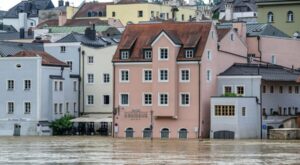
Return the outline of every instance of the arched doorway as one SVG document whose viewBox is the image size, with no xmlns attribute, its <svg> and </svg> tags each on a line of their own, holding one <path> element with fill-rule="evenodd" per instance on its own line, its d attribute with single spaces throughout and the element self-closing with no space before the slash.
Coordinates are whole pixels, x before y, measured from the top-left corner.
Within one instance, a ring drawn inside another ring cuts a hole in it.
<svg viewBox="0 0 300 165">
<path fill-rule="evenodd" d="M 168 128 L 163 128 L 161 131 L 161 139 L 169 139 L 169 134 L 170 132 Z"/>
<path fill-rule="evenodd" d="M 187 135 L 188 133 L 187 129 L 183 128 L 179 130 L 179 139 L 187 139 Z"/>
<path fill-rule="evenodd" d="M 126 138 L 133 138 L 134 132 L 133 128 L 127 128 L 125 132 L 126 134 Z"/>
</svg>

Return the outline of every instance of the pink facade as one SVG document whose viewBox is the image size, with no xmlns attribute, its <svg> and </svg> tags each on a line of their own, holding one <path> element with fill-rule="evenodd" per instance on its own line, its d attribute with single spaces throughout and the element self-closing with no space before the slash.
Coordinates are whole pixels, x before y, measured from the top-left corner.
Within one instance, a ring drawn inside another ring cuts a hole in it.
<svg viewBox="0 0 300 165">
<path fill-rule="evenodd" d="M 140 40 L 147 40 L 151 39 L 152 60 L 147 62 L 137 60 L 137 56 L 133 53 L 137 50 L 127 45 L 135 45 L 127 39 L 128 31 L 132 32 L 131 30 L 140 25 L 130 25 L 125 31 L 118 49 L 113 60 L 114 64 L 114 78 L 115 82 L 114 89 L 114 107 L 120 107 L 115 119 L 118 126 L 118 137 L 126 137 L 126 129 L 131 128 L 134 130 L 133 137 L 143 138 L 143 130 L 153 124 L 153 138 L 161 138 L 161 130 L 166 127 L 169 131 L 169 138 L 179 138 L 179 131 L 183 128 L 188 131 L 187 138 L 209 137 L 210 119 L 210 97 L 216 95 L 217 75 L 222 72 L 234 63 L 246 62 L 247 50 L 245 43 L 240 39 L 235 31 L 231 30 L 219 41 L 215 26 L 211 23 L 206 32 L 201 36 L 201 44 L 196 44 L 194 56 L 201 57 L 195 60 L 184 59 L 180 57 L 187 40 L 177 33 L 185 33 L 184 29 L 181 29 L 181 23 L 172 23 L 174 27 L 178 25 L 178 29 L 172 29 L 172 33 L 167 35 L 169 29 L 164 29 L 160 31 L 145 36 L 140 34 L 141 38 L 132 37 L 138 42 L 134 44 L 144 43 Z M 123 47 L 130 50 L 135 59 L 118 60 L 120 52 Z M 143 78 L 144 70 L 148 69 L 152 70 L 152 82 L 144 82 Z M 161 69 L 168 70 L 168 80 L 164 82 L 159 81 L 159 74 Z M 129 74 L 129 82 L 120 82 L 120 74 L 122 70 L 127 70 Z M 168 48 L 168 60 L 160 60 L 160 48 Z M 152 105 L 144 105 L 144 93 L 152 93 Z M 126 107 L 121 105 L 121 94 L 128 94 L 129 103 Z M 181 70 L 189 70 L 189 80 L 184 82 L 181 80 Z M 160 94 L 168 94 L 168 105 L 160 105 Z M 188 94 L 189 98 L 188 105 L 182 105 L 182 94 Z M 184 23 L 192 27 L 201 27 L 208 23 Z M 224 52 L 218 51 L 218 41 L 221 48 Z M 181 40 L 182 44 L 175 43 L 177 40 Z M 194 35 L 192 32 L 184 35 Z M 160 26 L 150 24 L 146 26 Z M 239 54 L 244 57 L 232 55 Z M 162 26 L 170 23 L 163 23 Z M 144 51 L 139 50 L 140 54 Z M 201 48 L 201 54 L 195 54 L 200 52 Z M 162 31 L 166 30 L 167 34 Z M 233 35 L 233 41 L 231 34 Z"/>
</svg>

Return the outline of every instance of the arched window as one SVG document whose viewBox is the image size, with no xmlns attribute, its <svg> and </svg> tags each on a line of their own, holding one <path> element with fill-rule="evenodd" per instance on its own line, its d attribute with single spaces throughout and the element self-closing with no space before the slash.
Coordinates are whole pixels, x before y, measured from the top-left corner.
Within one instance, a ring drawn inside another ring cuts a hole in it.
<svg viewBox="0 0 300 165">
<path fill-rule="evenodd" d="M 151 138 L 151 136 L 152 132 L 150 128 L 145 128 L 143 131 L 143 138 Z"/>
<path fill-rule="evenodd" d="M 134 131 L 133 128 L 127 128 L 125 132 L 126 136 L 126 138 L 133 138 Z"/>
<path fill-rule="evenodd" d="M 103 15 L 103 14 L 100 10 L 98 13 L 99 18 L 100 17 L 104 16 Z"/>
<path fill-rule="evenodd" d="M 99 14 L 97 12 L 93 11 L 92 14 L 93 17 L 95 17 Z"/>
<path fill-rule="evenodd" d="M 92 17 L 92 12 L 90 10 L 88 13 L 88 17 Z"/>
<path fill-rule="evenodd" d="M 187 139 L 187 135 L 188 133 L 187 129 L 183 128 L 179 130 L 179 139 Z"/>
<path fill-rule="evenodd" d="M 169 138 L 169 134 L 170 132 L 168 128 L 163 128 L 161 131 L 161 139 L 168 139 Z"/>
<path fill-rule="evenodd" d="M 294 20 L 294 15 L 292 11 L 288 11 L 287 16 L 287 21 L 289 22 L 293 22 Z"/>
<path fill-rule="evenodd" d="M 269 23 L 274 22 L 274 16 L 272 12 L 268 12 L 268 21 Z"/>
</svg>

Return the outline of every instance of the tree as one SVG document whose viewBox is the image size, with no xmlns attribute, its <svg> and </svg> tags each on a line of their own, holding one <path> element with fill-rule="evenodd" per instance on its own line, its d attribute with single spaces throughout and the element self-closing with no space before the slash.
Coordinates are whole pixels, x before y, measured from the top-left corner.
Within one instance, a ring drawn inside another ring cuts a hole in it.
<svg viewBox="0 0 300 165">
<path fill-rule="evenodd" d="M 53 131 L 53 135 L 63 135 L 67 134 L 67 133 L 72 127 L 72 122 L 69 120 L 73 119 L 73 117 L 69 115 L 67 115 L 63 116 L 63 117 L 52 122 L 51 121 L 50 127 Z"/>
</svg>

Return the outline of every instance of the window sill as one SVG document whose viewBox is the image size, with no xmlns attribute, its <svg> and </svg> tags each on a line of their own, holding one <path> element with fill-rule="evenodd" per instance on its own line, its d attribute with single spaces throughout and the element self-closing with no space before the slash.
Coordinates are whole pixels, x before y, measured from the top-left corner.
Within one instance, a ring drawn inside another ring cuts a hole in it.
<svg viewBox="0 0 300 165">
<path fill-rule="evenodd" d="M 286 21 L 286 23 L 296 23 L 293 21 Z"/>
</svg>

